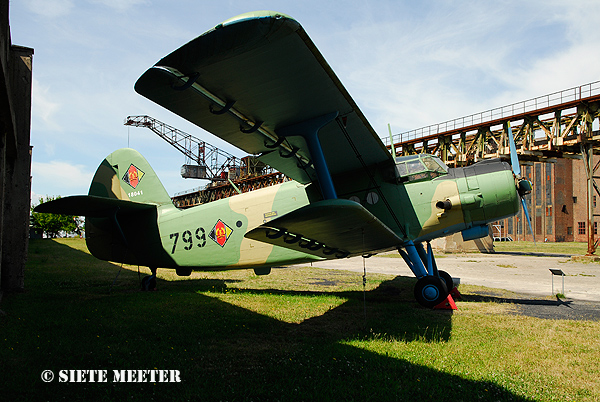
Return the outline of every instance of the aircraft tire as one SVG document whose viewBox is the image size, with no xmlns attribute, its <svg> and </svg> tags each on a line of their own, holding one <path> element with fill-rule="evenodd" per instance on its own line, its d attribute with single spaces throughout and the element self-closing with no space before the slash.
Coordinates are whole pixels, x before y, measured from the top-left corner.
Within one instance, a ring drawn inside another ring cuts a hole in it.
<svg viewBox="0 0 600 402">
<path fill-rule="evenodd" d="M 151 291 L 156 289 L 156 279 L 154 276 L 148 275 L 142 278 L 141 287 L 142 291 Z"/>
<path fill-rule="evenodd" d="M 445 281 L 441 278 L 432 276 L 426 276 L 419 279 L 416 284 L 414 290 L 414 296 L 418 303 L 427 308 L 433 308 L 447 298 L 448 292 Z"/>
<path fill-rule="evenodd" d="M 454 288 L 454 284 L 453 281 L 452 276 L 445 271 L 441 270 L 439 270 L 438 273 L 440 277 L 441 278 L 445 281 L 446 287 L 448 291 L 448 294 Z"/>
</svg>

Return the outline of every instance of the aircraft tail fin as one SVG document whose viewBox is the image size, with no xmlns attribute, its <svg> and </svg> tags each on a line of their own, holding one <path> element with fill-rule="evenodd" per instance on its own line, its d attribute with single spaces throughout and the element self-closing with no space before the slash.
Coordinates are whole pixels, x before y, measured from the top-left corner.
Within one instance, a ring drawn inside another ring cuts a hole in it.
<svg viewBox="0 0 600 402">
<path fill-rule="evenodd" d="M 164 252 L 161 242 L 157 221 L 158 213 L 157 209 L 162 205 L 173 205 L 171 199 L 152 168 L 143 156 L 133 149 L 119 149 L 105 158 L 97 169 L 89 190 L 89 195 L 78 195 L 61 198 L 38 205 L 34 212 L 86 216 L 86 243 L 91 254 L 100 259 L 141 265 L 156 264 L 163 266 L 172 266 L 173 262 Z"/>
<path fill-rule="evenodd" d="M 153 204 L 158 205 L 172 204 L 172 201 L 156 174 L 147 161 L 139 152 L 129 148 L 124 148 L 113 152 L 105 158 L 98 168 L 96 172 L 89 190 L 89 195 L 91 196 Z"/>
</svg>

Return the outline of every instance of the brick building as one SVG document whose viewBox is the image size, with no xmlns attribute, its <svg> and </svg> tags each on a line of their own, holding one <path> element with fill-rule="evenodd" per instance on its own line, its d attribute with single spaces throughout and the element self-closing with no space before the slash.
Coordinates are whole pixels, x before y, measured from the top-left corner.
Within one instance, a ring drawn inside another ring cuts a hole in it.
<svg viewBox="0 0 600 402">
<path fill-rule="evenodd" d="M 522 174 L 532 182 L 533 192 L 525 198 L 531 218 L 536 241 L 562 242 L 567 241 L 587 242 L 588 231 L 587 222 L 587 180 L 583 160 L 565 159 L 559 159 L 554 163 L 535 163 L 531 166 L 522 166 Z M 523 240 L 532 241 L 533 239 L 521 208 L 517 216 L 496 222 L 492 225 L 494 237 L 509 237 L 515 240 Z M 600 208 L 596 206 L 597 194 L 593 194 L 594 214 L 600 213 Z M 594 233 L 597 234 L 597 221 L 600 217 L 596 217 L 594 224 Z M 600 158 L 595 156 L 593 163 L 597 163 Z"/>
</svg>

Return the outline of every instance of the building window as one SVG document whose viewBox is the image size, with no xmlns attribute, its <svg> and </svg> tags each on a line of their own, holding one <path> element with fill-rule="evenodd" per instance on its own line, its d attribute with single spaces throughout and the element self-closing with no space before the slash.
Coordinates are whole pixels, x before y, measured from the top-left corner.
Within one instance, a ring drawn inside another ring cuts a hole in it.
<svg viewBox="0 0 600 402">
<path fill-rule="evenodd" d="M 546 195 L 546 205 L 550 205 L 553 204 L 552 187 L 552 164 L 550 163 L 545 163 L 546 179 L 545 185 Z"/>
<path fill-rule="evenodd" d="M 573 197 L 571 198 L 573 198 L 573 202 L 574 204 L 577 203 L 577 197 L 575 196 Z"/>
<path fill-rule="evenodd" d="M 534 186 L 535 198 L 535 202 L 536 206 L 541 206 L 542 204 L 542 164 L 540 163 L 536 163 L 535 166 Z"/>
<path fill-rule="evenodd" d="M 594 194 L 593 199 L 593 207 L 596 207 L 596 197 Z"/>
<path fill-rule="evenodd" d="M 585 222 L 578 222 L 578 234 L 583 235 L 587 234 L 586 233 Z"/>
<path fill-rule="evenodd" d="M 567 235 L 572 235 L 573 233 L 573 228 L 571 227 L 567 227 Z"/>
<path fill-rule="evenodd" d="M 597 222 L 594 222 L 594 235 L 597 235 Z"/>
</svg>

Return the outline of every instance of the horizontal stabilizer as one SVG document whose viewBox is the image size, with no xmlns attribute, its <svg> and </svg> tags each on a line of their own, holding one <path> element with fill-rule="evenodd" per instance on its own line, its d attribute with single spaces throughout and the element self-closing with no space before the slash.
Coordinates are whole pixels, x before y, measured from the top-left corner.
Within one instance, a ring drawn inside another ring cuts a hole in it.
<svg viewBox="0 0 600 402">
<path fill-rule="evenodd" d="M 156 208 L 156 205 L 117 199 L 85 195 L 78 195 L 61 198 L 40 204 L 34 208 L 34 212 L 93 217 L 106 217 L 115 214 L 116 211 L 123 212 L 137 212 Z"/>
<path fill-rule="evenodd" d="M 245 237 L 325 258 L 340 258 L 393 248 L 402 243 L 401 239 L 390 229 L 360 204 L 349 200 L 335 199 L 317 202 L 301 208 L 264 224 L 247 233 Z"/>
</svg>

